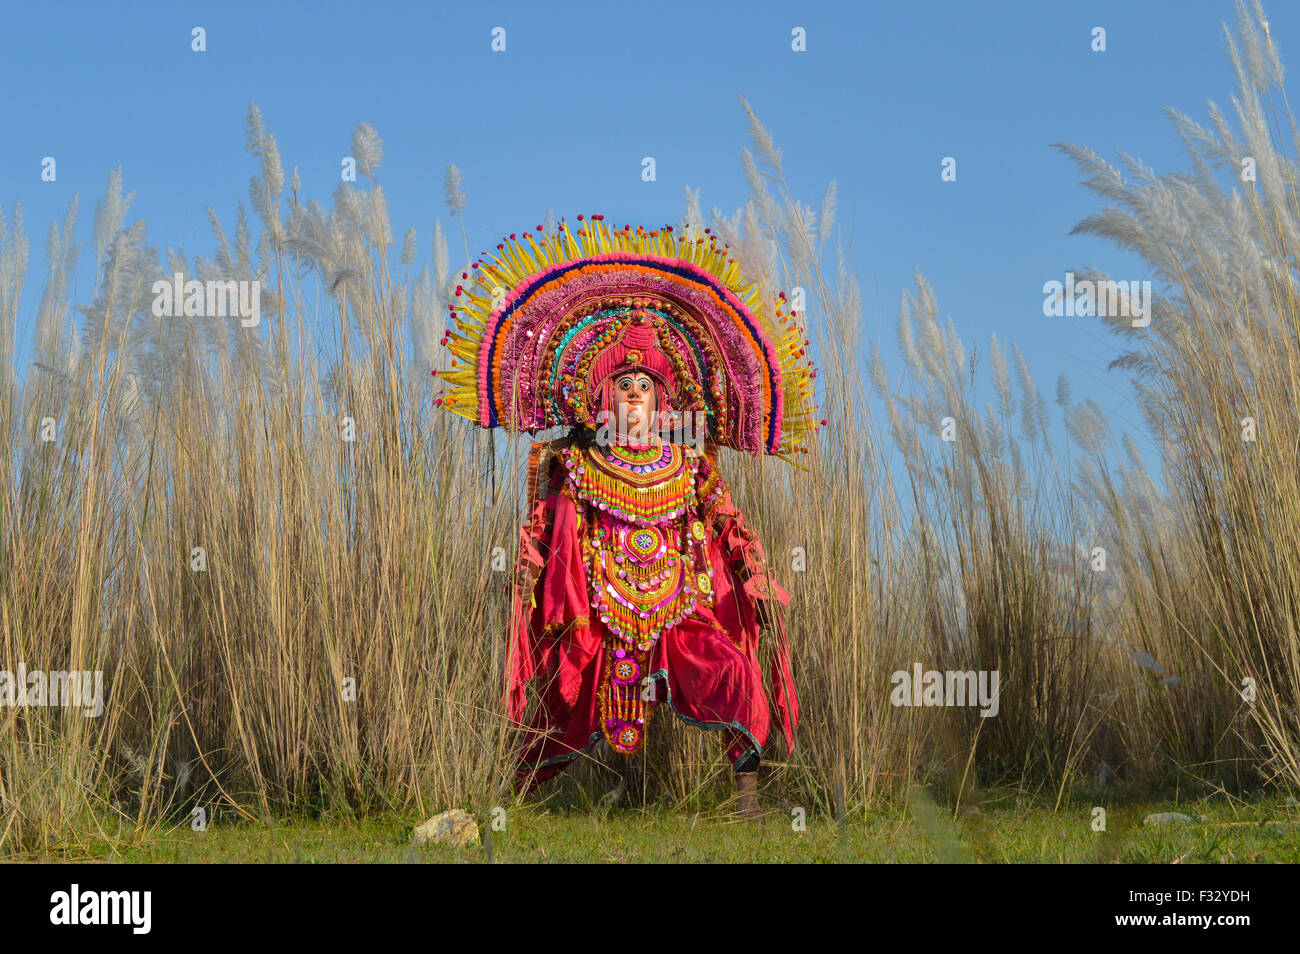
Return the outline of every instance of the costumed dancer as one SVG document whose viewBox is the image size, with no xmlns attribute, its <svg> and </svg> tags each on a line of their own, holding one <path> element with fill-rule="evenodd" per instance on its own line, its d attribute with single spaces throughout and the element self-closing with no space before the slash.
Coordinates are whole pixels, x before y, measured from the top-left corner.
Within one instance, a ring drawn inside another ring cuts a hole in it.
<svg viewBox="0 0 1300 954">
<path fill-rule="evenodd" d="M 770 673 L 776 720 L 790 752 L 799 710 L 784 625 L 769 604 L 790 599 L 769 574 L 760 542 L 733 501 L 717 465 L 717 446 L 790 459 L 813 429 L 812 367 L 802 326 L 779 292 L 768 307 L 713 236 L 675 236 L 672 229 L 609 228 L 595 215 L 575 232 L 563 221 L 555 234 L 511 235 L 461 277 L 447 338 L 454 355 L 440 404 L 482 426 L 534 432 L 570 425 L 567 438 L 533 443 L 529 461 L 527 521 L 522 529 L 503 699 L 510 719 L 535 731 L 519 757 L 519 775 L 533 786 L 555 775 L 602 737 L 615 752 L 630 756 L 643 751 L 652 716 L 660 702 L 689 724 L 724 733 L 744 816 L 760 815 L 755 781 L 771 718 L 758 652 L 761 629 L 773 637 Z M 538 676 L 542 686 L 528 714 L 528 683 Z"/>
</svg>

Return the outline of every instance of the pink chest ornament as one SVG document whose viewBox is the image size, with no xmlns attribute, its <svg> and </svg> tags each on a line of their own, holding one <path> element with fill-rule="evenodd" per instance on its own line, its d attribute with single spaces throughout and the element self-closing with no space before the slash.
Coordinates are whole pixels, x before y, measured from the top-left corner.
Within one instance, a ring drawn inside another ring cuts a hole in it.
<svg viewBox="0 0 1300 954">
<path fill-rule="evenodd" d="M 564 456 L 568 477 L 584 510 L 584 558 L 593 612 L 605 627 L 605 676 L 600 683 L 602 729 L 611 747 L 626 755 L 641 750 L 654 701 L 653 687 L 648 678 L 651 655 L 659 637 L 694 612 L 697 605 L 712 606 L 714 572 L 707 557 L 708 534 L 699 513 L 696 491 L 697 458 L 690 458 L 679 446 L 667 443 L 642 447 L 612 445 L 604 448 L 569 449 Z"/>
</svg>

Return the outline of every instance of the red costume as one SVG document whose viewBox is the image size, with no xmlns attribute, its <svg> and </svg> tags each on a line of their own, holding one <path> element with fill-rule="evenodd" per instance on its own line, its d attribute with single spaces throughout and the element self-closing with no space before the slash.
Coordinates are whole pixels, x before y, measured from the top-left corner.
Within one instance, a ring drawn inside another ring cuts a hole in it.
<svg viewBox="0 0 1300 954">
<path fill-rule="evenodd" d="M 649 448 L 656 461 L 634 465 L 636 449 L 611 444 L 608 448 L 571 446 L 551 456 L 545 498 L 535 504 L 530 523 L 522 529 L 521 586 L 516 587 L 513 637 L 506 669 L 507 707 L 512 720 L 521 721 L 526 706 L 525 685 L 535 674 L 544 676 L 544 686 L 529 725 L 540 733 L 523 753 L 521 770 L 536 770 L 538 783 L 562 770 L 573 757 L 604 734 L 616 752 L 639 752 L 656 703 L 663 700 L 684 722 L 725 732 L 732 762 L 761 753 L 769 732 L 769 710 L 758 654 L 760 623 L 755 597 L 744 585 L 764 572 L 762 547 L 734 505 L 717 468 L 705 457 L 675 444 Z M 618 471 L 635 467 L 645 472 L 627 474 L 633 481 L 665 485 L 668 517 L 660 523 L 626 500 L 615 517 L 598 484 L 622 478 Z M 771 667 L 776 719 L 790 748 L 798 711 L 784 627 L 773 619 L 776 640 Z M 652 581 L 646 616 L 626 605 L 647 592 L 631 588 L 624 566 Z M 530 590 L 528 566 L 541 567 Z M 592 606 L 592 593 L 607 596 Z M 631 631 L 630 644 L 619 637 Z"/>
<path fill-rule="evenodd" d="M 769 603 L 789 598 L 769 576 L 760 544 L 735 505 L 716 465 L 716 445 L 781 456 L 797 451 L 810 428 L 812 371 L 802 331 L 778 295 L 771 315 L 713 240 L 628 229 L 610 233 L 599 218 L 575 237 L 566 227 L 539 242 L 511 239 L 491 265 L 476 264 L 475 287 L 456 290 L 466 300 L 453 308 L 455 362 L 442 403 L 480 424 L 533 431 L 567 423 L 574 428 L 568 440 L 535 443 L 530 459 L 528 520 L 523 528 L 504 686 L 508 717 L 534 730 L 521 754 L 519 772 L 537 782 L 553 776 L 602 735 L 617 753 L 641 752 L 653 713 L 660 702 L 689 724 L 725 732 L 730 758 L 755 763 L 769 735 L 770 716 L 759 653 L 761 627 L 774 638 L 770 674 L 777 721 L 789 750 L 799 714 L 785 630 Z M 708 436 L 693 447 L 673 441 L 669 426 L 636 444 L 610 438 L 601 413 L 612 410 L 614 380 L 635 372 L 654 378 L 658 413 L 693 416 Z M 539 678 L 538 703 L 529 716 L 527 684 Z"/>
</svg>

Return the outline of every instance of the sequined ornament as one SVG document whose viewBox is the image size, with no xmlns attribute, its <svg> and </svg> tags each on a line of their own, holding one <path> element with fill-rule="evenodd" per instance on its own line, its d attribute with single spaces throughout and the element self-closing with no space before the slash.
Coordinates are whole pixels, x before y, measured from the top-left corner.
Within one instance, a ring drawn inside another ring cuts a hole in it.
<svg viewBox="0 0 1300 954">
<path fill-rule="evenodd" d="M 624 446 L 612 445 L 606 448 L 569 449 L 563 457 L 578 499 L 597 509 L 634 524 L 652 525 L 684 515 L 692 497 L 694 470 L 681 446 L 666 443 L 638 453 Z"/>
<path fill-rule="evenodd" d="M 605 737 L 616 751 L 632 755 L 644 744 L 645 728 L 654 704 L 652 689 L 645 681 L 651 655 L 659 638 L 693 613 L 698 605 L 712 606 L 712 567 L 707 558 L 708 535 L 698 513 L 696 478 L 700 459 L 675 444 L 572 448 L 562 451 L 568 481 L 584 510 L 585 561 L 593 612 L 605 628 L 605 670 L 600 686 L 601 716 Z"/>
<path fill-rule="evenodd" d="M 707 535 L 696 513 L 696 475 L 699 461 L 677 445 L 665 444 L 652 453 L 630 453 L 622 448 L 567 448 L 563 453 L 567 474 L 576 498 L 586 506 L 584 553 L 593 610 L 607 629 L 625 648 L 648 652 L 662 634 L 693 612 L 697 602 L 712 605 L 711 566 L 706 556 Z"/>
<path fill-rule="evenodd" d="M 649 652 L 626 649 L 607 638 L 605 648 L 605 677 L 600 684 L 600 715 L 603 734 L 614 750 L 625 755 L 637 754 L 643 746 L 647 729 L 653 710 L 654 687 L 647 681 L 643 683 L 643 674 L 648 669 Z"/>
</svg>

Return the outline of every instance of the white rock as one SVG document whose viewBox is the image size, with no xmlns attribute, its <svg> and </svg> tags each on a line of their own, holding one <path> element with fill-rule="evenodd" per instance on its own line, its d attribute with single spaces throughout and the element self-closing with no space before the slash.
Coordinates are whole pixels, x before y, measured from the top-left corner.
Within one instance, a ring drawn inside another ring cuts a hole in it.
<svg viewBox="0 0 1300 954">
<path fill-rule="evenodd" d="M 478 844 L 480 840 L 477 824 L 473 816 L 460 809 L 450 809 L 430 818 L 415 828 L 412 838 L 412 845 L 421 845 L 429 843 L 440 843 L 457 845 Z"/>
</svg>

